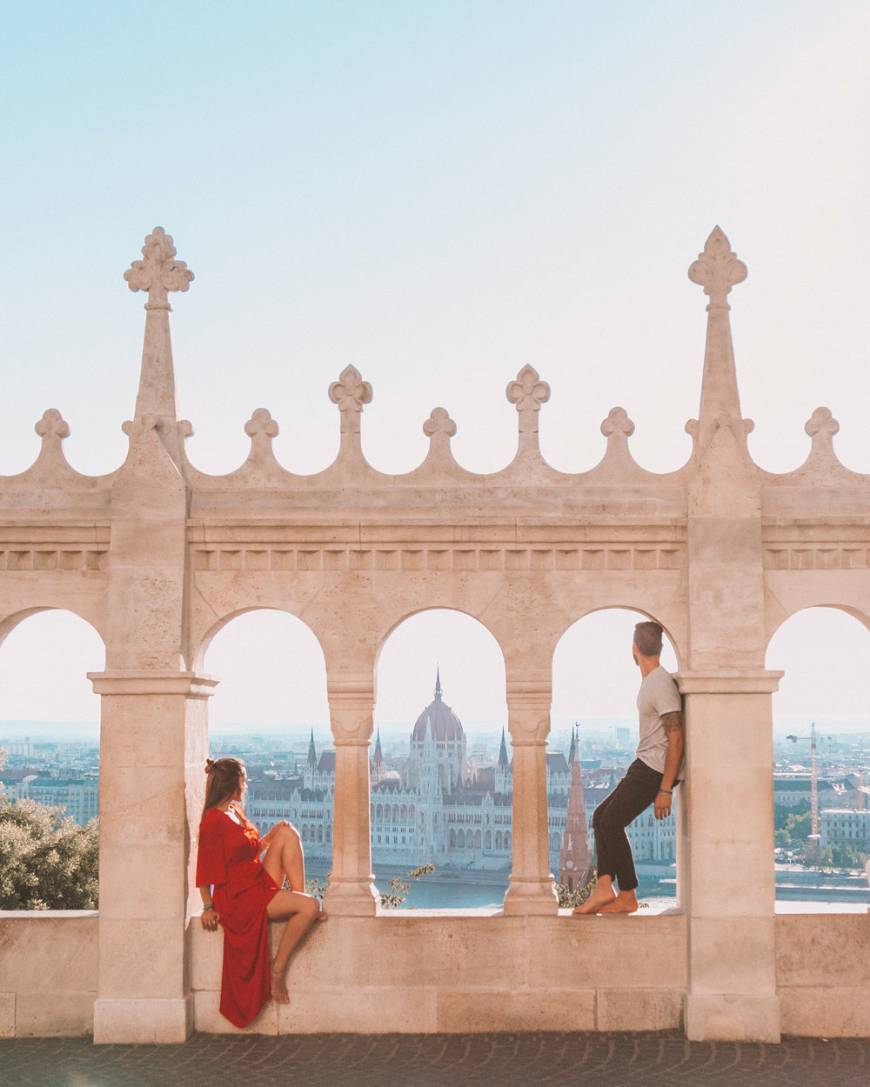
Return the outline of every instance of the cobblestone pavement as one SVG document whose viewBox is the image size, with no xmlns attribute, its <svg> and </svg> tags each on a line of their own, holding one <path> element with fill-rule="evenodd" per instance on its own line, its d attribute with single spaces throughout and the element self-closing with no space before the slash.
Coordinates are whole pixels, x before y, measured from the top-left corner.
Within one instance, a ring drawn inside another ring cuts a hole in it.
<svg viewBox="0 0 870 1087">
<path fill-rule="evenodd" d="M 504 1087 L 571 1084 L 652 1085 L 763 1087 L 833 1085 L 837 1087 L 867 1087 L 870 1082 L 870 1040 L 786 1039 L 780 1046 L 745 1043 L 690 1043 L 677 1033 L 621 1034 L 527 1033 L 483 1035 L 318 1035 L 277 1037 L 194 1035 L 185 1045 L 93 1045 L 90 1039 L 20 1039 L 0 1041 L 0 1084 L 4 1087 L 207 1087 L 234 1082 L 243 1087 L 261 1087 L 292 1083 L 307 1087 L 406 1087 L 476 1087 L 495 1083 Z"/>
</svg>

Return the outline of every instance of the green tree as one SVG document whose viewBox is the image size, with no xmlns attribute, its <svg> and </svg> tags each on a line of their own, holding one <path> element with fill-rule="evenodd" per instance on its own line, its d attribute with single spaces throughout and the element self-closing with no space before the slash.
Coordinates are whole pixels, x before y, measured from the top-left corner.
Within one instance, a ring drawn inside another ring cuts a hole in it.
<svg viewBox="0 0 870 1087">
<path fill-rule="evenodd" d="M 96 817 L 83 827 L 64 814 L 62 807 L 47 807 L 27 798 L 12 802 L 0 795 L 0 909 L 38 910 L 53 909 L 96 909 L 98 902 L 98 826 Z"/>
</svg>

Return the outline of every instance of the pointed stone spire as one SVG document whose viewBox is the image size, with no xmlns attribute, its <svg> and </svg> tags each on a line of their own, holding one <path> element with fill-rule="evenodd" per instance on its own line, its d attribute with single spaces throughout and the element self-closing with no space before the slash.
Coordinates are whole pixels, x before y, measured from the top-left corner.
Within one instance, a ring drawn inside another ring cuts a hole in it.
<svg viewBox="0 0 870 1087">
<path fill-rule="evenodd" d="M 572 732 L 571 750 L 569 760 L 571 771 L 571 779 L 566 817 L 566 824 L 562 840 L 559 859 L 559 880 L 573 891 L 580 890 L 588 881 L 591 865 L 581 768 L 579 756 L 579 742 L 577 736 L 577 727 L 576 722 Z"/>
<path fill-rule="evenodd" d="M 576 735 L 576 724 L 572 727 L 571 740 L 568 758 L 569 767 L 574 763 L 577 752 Z"/>
<path fill-rule="evenodd" d="M 440 702 L 442 698 L 442 690 L 440 678 L 440 666 L 436 666 L 436 683 L 434 697 L 436 702 Z"/>
<path fill-rule="evenodd" d="M 317 764 L 317 760 L 316 751 L 313 733 L 313 727 L 311 730 L 307 759 L 307 763 L 310 768 L 314 769 Z"/>
<path fill-rule="evenodd" d="M 384 763 L 379 728 L 376 737 L 376 743 L 371 762 L 371 780 L 372 786 L 380 785 L 383 779 L 384 769 Z"/>
<path fill-rule="evenodd" d="M 167 235 L 162 227 L 156 227 L 145 239 L 142 249 L 143 260 L 134 261 L 123 275 L 131 291 L 148 291 L 148 299 L 145 304 L 146 318 L 140 377 L 134 419 L 147 415 L 155 416 L 163 442 L 177 464 L 180 459 L 180 437 L 178 433 L 174 373 L 170 334 L 168 293 L 174 291 L 187 291 L 194 276 L 183 261 L 176 260 L 176 250 L 171 236 Z"/>
<path fill-rule="evenodd" d="M 507 752 L 505 730 L 503 726 L 498 761 L 498 766 L 502 769 L 507 769 L 509 765 L 509 760 Z"/>
<path fill-rule="evenodd" d="M 691 281 L 701 286 L 709 299 L 707 307 L 708 319 L 699 418 L 688 422 L 685 429 L 695 438 L 696 449 L 704 447 L 716 429 L 724 425 L 730 427 L 744 449 L 746 434 L 752 430 L 752 421 L 742 419 L 739 396 L 727 298 L 732 288 L 747 278 L 747 267 L 734 253 L 724 232 L 717 225 L 708 237 L 703 250 L 689 268 L 688 274 Z"/>
</svg>

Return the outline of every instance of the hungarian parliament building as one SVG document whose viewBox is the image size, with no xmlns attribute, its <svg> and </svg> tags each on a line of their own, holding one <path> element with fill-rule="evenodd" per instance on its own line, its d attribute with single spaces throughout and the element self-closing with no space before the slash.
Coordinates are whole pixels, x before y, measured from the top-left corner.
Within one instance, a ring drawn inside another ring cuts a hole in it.
<svg viewBox="0 0 870 1087">
<path fill-rule="evenodd" d="M 371 822 L 374 865 L 412 868 L 430 862 L 441 868 L 472 873 L 509 870 L 511 861 L 512 799 L 511 761 L 504 732 L 495 766 L 476 766 L 466 755 L 466 734 L 458 716 L 443 699 L 440 679 L 437 675 L 433 701 L 422 711 L 411 732 L 409 754 L 399 768 L 387 767 L 378 735 L 371 758 Z M 576 726 L 568 753 L 547 751 L 547 781 L 550 864 L 556 877 L 573 889 L 582 884 L 594 868 L 592 822 L 593 809 L 615 788 L 618 774 L 582 769 Z M 302 837 L 306 859 L 327 861 L 331 858 L 335 760 L 334 750 L 316 751 L 313 730 L 302 775 L 286 779 L 251 778 L 246 799 L 246 813 L 263 833 L 282 818 L 296 826 Z M 651 806 L 627 830 L 636 862 L 667 863 L 675 860 L 675 819 L 655 820 Z"/>
</svg>

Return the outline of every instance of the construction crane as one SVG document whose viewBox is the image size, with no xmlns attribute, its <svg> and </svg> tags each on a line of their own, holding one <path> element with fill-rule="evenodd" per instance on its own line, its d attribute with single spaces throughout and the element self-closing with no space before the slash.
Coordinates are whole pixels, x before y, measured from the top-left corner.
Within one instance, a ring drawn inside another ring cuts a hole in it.
<svg viewBox="0 0 870 1087">
<path fill-rule="evenodd" d="M 794 743 L 800 740 L 809 740 L 811 752 L 811 832 L 808 837 L 807 854 L 811 857 L 817 857 L 820 852 L 820 824 L 818 794 L 818 777 L 817 736 L 815 722 L 812 722 L 809 736 L 787 735 L 786 739 Z"/>
</svg>

